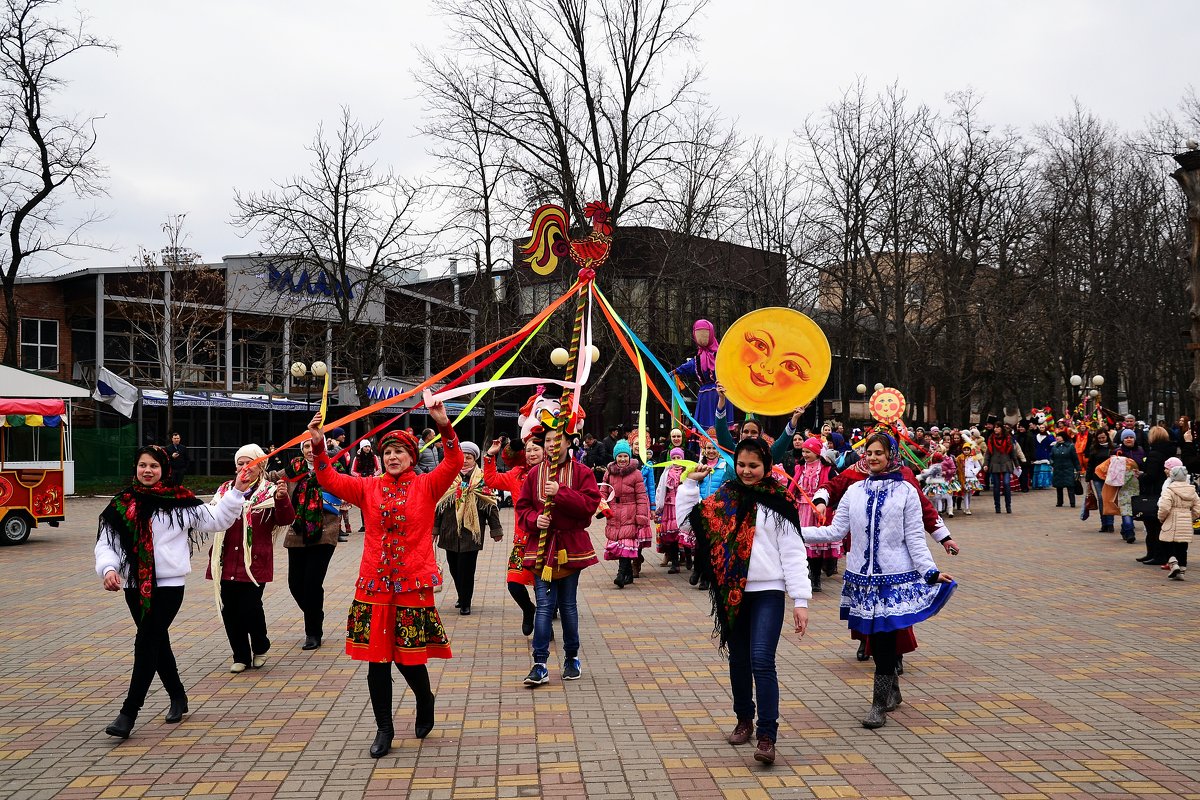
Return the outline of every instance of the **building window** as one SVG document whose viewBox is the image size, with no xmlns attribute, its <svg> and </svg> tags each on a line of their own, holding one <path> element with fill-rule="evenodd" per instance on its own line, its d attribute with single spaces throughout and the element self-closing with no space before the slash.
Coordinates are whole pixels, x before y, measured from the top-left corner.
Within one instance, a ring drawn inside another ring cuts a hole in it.
<svg viewBox="0 0 1200 800">
<path fill-rule="evenodd" d="M 21 322 L 20 334 L 22 367 L 29 370 L 55 372 L 59 370 L 58 346 L 59 340 L 58 321 L 52 320 L 23 318 Z"/>
</svg>

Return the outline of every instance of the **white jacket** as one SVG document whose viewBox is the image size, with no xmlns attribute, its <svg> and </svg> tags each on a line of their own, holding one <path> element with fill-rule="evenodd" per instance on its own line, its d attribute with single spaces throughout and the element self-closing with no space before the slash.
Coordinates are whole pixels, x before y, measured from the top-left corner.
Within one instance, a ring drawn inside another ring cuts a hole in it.
<svg viewBox="0 0 1200 800">
<path fill-rule="evenodd" d="M 786 591 L 793 599 L 796 607 L 806 607 L 812 595 L 805 544 L 796 528 L 760 505 L 757 509 L 754 535 L 745 591 Z M 681 482 L 676 493 L 676 515 L 680 522 L 686 519 L 696 504 L 700 502 L 700 487 L 696 480 L 686 479 Z"/>
<path fill-rule="evenodd" d="M 160 513 L 151 517 L 156 583 L 161 586 L 184 586 L 186 574 L 191 573 L 191 551 L 188 531 L 214 532 L 228 529 L 241 514 L 244 495 L 231 486 L 216 505 L 200 504 L 184 512 L 191 520 L 189 526 L 181 528 L 177 526 L 173 515 Z M 94 549 L 97 574 L 103 578 L 109 570 L 118 571 L 123 560 L 119 542 L 111 542 L 107 531 L 101 531 Z M 131 577 L 127 574 L 122 576 L 126 588 L 131 585 Z"/>
</svg>

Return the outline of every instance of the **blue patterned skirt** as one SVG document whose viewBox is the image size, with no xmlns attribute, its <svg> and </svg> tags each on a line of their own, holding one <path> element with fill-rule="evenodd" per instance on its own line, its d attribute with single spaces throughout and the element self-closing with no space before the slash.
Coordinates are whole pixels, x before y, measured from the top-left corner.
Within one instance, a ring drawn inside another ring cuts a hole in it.
<svg viewBox="0 0 1200 800">
<path fill-rule="evenodd" d="M 840 618 L 847 621 L 850 629 L 866 635 L 903 629 L 925 620 L 937 614 L 949 599 L 957 583 L 929 585 L 916 570 L 906 573 L 883 575 L 867 575 L 846 571 L 840 606 Z"/>
</svg>

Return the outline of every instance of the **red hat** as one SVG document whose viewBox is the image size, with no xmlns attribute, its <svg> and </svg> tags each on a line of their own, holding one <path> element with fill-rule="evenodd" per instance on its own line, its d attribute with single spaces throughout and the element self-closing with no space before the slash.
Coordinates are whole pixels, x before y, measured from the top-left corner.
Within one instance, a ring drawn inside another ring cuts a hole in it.
<svg viewBox="0 0 1200 800">
<path fill-rule="evenodd" d="M 380 454 L 390 445 L 398 445 L 409 453 L 411 459 L 415 463 L 418 457 L 418 444 L 416 438 L 411 434 L 406 431 L 400 430 L 391 430 L 384 434 L 380 441 L 379 448 Z"/>
</svg>

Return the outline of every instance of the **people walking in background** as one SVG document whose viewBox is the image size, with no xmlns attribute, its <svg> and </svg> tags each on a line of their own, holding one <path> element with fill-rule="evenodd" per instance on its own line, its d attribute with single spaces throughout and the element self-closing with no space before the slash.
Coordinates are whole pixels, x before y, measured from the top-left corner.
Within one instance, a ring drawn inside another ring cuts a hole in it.
<svg viewBox="0 0 1200 800">
<path fill-rule="evenodd" d="M 1190 481 L 1188 471 L 1178 458 L 1170 458 L 1167 463 L 1169 471 L 1167 480 L 1159 497 L 1157 515 L 1162 527 L 1159 534 L 1161 544 L 1168 554 L 1168 578 L 1175 580 L 1183 580 L 1187 567 L 1187 551 L 1194 534 L 1194 524 L 1200 517 L 1200 498 Z"/>
<path fill-rule="evenodd" d="M 350 474 L 356 477 L 376 477 L 382 474 L 382 462 L 374 452 L 370 440 L 363 440 L 359 445 L 358 451 L 351 465 Z M 360 525 L 359 532 L 365 532 L 365 516 L 360 508 Z"/>
<path fill-rule="evenodd" d="M 1087 454 L 1088 467 L 1086 473 L 1087 483 L 1101 517 L 1100 533 L 1114 532 L 1114 517 L 1103 510 L 1103 496 L 1104 478 L 1096 474 L 1096 470 L 1099 465 L 1108 461 L 1115 449 L 1112 443 L 1109 430 L 1101 428 L 1092 435 Z M 1081 519 L 1087 520 L 1087 507 L 1081 515 Z"/>
<path fill-rule="evenodd" d="M 685 469 L 682 464 L 672 464 L 665 471 L 658 485 L 658 492 L 656 500 L 658 531 L 658 548 L 665 558 L 669 574 L 676 574 L 680 572 L 679 526 L 675 511 L 675 497 Z M 683 449 L 677 446 L 672 449 L 669 454 L 671 460 L 676 461 L 684 459 L 685 453 Z"/>
<path fill-rule="evenodd" d="M 225 530 L 233 524 L 241 510 L 245 493 L 251 484 L 247 476 L 240 475 L 215 507 L 207 505 L 189 490 L 164 483 L 171 463 L 167 450 L 151 444 L 136 451 L 131 485 L 117 493 L 101 513 L 94 552 L 96 571 L 105 590 L 113 592 L 124 590 L 124 599 L 137 629 L 134 641 L 134 661 L 127 694 L 117 717 L 104 731 L 111 737 L 129 738 L 156 673 L 171 699 L 165 722 L 177 724 L 190 709 L 170 640 L 170 627 L 183 602 L 185 577 L 191 570 L 191 552 L 196 534 Z"/>
<path fill-rule="evenodd" d="M 493 440 L 484 458 L 484 483 L 491 488 L 509 492 L 512 496 L 514 505 L 526 478 L 544 459 L 544 450 L 531 434 L 518 450 L 501 439 Z M 514 515 L 513 544 L 506 567 L 506 583 L 510 595 L 522 611 L 522 634 L 530 637 L 534 629 L 536 606 L 530 596 L 527 588 L 534 585 L 533 571 L 524 566 L 525 549 L 530 534 L 520 523 L 520 518 Z M 510 467 L 505 473 L 497 471 L 496 458 L 498 454 L 507 461 Z"/>
<path fill-rule="evenodd" d="M 1020 449 L 1014 440 L 1007 425 L 998 425 L 987 441 L 987 459 L 986 464 L 989 477 L 992 481 L 995 510 L 997 514 L 1001 513 L 1001 496 L 1003 495 L 1006 513 L 1012 514 L 1012 507 L 1010 477 L 1023 459 Z"/>
<path fill-rule="evenodd" d="M 1157 512 L 1157 503 L 1167 479 L 1167 461 L 1176 458 L 1178 447 L 1167 428 L 1160 426 L 1153 426 L 1147 436 L 1149 447 L 1144 459 L 1140 478 L 1138 508 L 1134 508 L 1135 516 L 1141 520 L 1145 529 L 1146 554 L 1136 560 L 1148 565 L 1165 565 L 1169 556 L 1160 542 L 1161 525 Z"/>
<path fill-rule="evenodd" d="M 614 448 L 614 460 L 607 468 L 603 482 L 612 487 L 613 497 L 609 502 L 610 516 L 606 519 L 605 534 L 607 542 L 605 549 L 605 559 L 618 561 L 618 571 L 613 584 L 620 588 L 633 583 L 635 576 L 634 564 L 640 554 L 640 542 L 650 529 L 651 510 L 645 484 L 638 465 L 631 459 L 631 449 L 628 442 L 621 441 Z"/>
<path fill-rule="evenodd" d="M 1122 520 L 1121 536 L 1129 544 L 1135 543 L 1134 522 L 1132 508 L 1132 499 L 1138 487 L 1139 470 L 1138 464 L 1133 458 L 1123 455 L 1124 448 L 1118 448 L 1110 458 L 1096 467 L 1096 475 L 1103 481 L 1102 494 L 1102 512 L 1110 517 L 1120 516 Z M 1132 445 L 1134 435 L 1133 431 L 1125 431 L 1123 434 Z"/>
<path fill-rule="evenodd" d="M 1064 492 L 1072 509 L 1076 504 L 1075 485 L 1080 479 L 1081 465 L 1073 442 L 1069 441 L 1067 431 L 1059 430 L 1054 435 L 1054 443 L 1050 450 L 1051 480 L 1057 494 L 1057 507 L 1063 507 Z"/>
<path fill-rule="evenodd" d="M 173 432 L 170 437 L 171 442 L 166 449 L 169 460 L 169 471 L 166 480 L 167 485 L 176 487 L 182 485 L 190 469 L 191 459 L 187 449 L 182 443 L 181 436 L 179 432 Z"/>
</svg>

